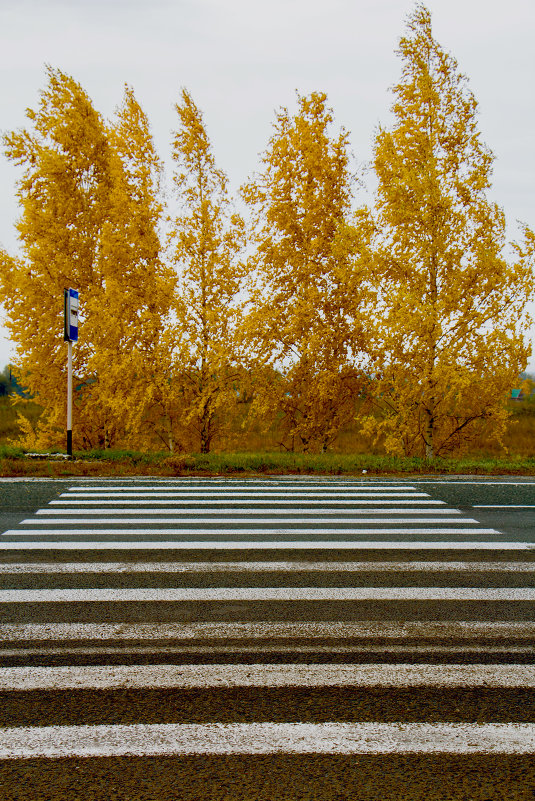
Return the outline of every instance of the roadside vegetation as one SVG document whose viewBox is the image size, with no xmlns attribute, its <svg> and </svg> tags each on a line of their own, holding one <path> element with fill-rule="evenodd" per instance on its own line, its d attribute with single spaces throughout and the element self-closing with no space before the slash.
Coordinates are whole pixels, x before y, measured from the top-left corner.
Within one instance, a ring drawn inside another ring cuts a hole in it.
<svg viewBox="0 0 535 801">
<path fill-rule="evenodd" d="M 113 449 L 99 449 L 75 451 L 73 461 L 64 460 L 61 448 L 58 453 L 30 451 L 16 444 L 21 434 L 13 404 L 8 397 L 0 397 L 0 476 L 117 476 L 144 475 L 165 476 L 283 474 L 366 475 L 437 474 L 490 474 L 535 475 L 535 397 L 509 402 L 510 419 L 501 446 L 492 439 L 474 439 L 462 454 L 430 460 L 420 456 L 389 455 L 379 444 L 371 442 L 369 437 L 359 433 L 357 424 L 347 425 L 338 435 L 329 452 L 321 454 L 314 454 L 283 450 L 276 440 L 275 432 L 267 435 L 256 430 L 245 437 L 239 419 L 235 419 L 233 428 L 226 430 L 225 442 L 216 440 L 214 450 L 207 454 L 195 453 L 170 454 L 168 450 L 160 451 Z M 41 409 L 33 402 L 25 413 L 37 420 Z"/>
<path fill-rule="evenodd" d="M 0 448 L 0 477 L 55 477 L 174 476 L 234 476 L 283 475 L 339 475 L 356 476 L 449 474 L 454 475 L 535 475 L 535 457 L 485 457 L 471 456 L 455 459 L 436 458 L 432 463 L 421 457 L 401 457 L 345 454 L 227 453 L 194 454 L 182 457 L 156 453 L 150 454 L 124 451 L 88 452 L 75 453 L 73 461 L 64 462 L 48 457 L 41 459 L 29 458 L 15 448 Z"/>
<path fill-rule="evenodd" d="M 530 357 L 528 304 L 535 290 L 535 231 L 520 222 L 515 241 L 508 241 L 506 216 L 492 198 L 493 155 L 479 133 L 477 102 L 455 59 L 433 37 L 430 11 L 417 4 L 399 41 L 400 76 L 393 88 L 389 125 L 374 131 L 372 164 L 368 165 L 376 191 L 368 193 L 351 149 L 350 132 L 338 126 L 324 91 L 298 94 L 293 108 L 279 108 L 256 170 L 233 196 L 225 173 L 218 167 L 202 113 L 185 88 L 176 101 L 169 187 L 151 135 L 149 120 L 129 86 L 112 118 L 104 119 L 81 84 L 60 69 L 50 66 L 35 108 L 26 110 L 26 127 L 3 134 L 5 156 L 20 169 L 17 187 L 19 253 L 0 250 L 0 299 L 18 355 L 8 377 L 18 376 L 13 406 L 2 406 L 0 441 L 31 452 L 59 450 L 65 447 L 66 351 L 63 335 L 63 288 L 79 290 L 80 336 L 73 349 L 73 447 L 81 470 L 104 464 L 116 471 L 388 471 L 461 468 L 468 456 L 493 470 L 531 457 L 534 423 L 531 401 L 513 407 L 511 391 L 521 389 L 529 399 L 535 384 L 517 385 Z M 13 471 L 17 457 L 3 458 Z"/>
</svg>

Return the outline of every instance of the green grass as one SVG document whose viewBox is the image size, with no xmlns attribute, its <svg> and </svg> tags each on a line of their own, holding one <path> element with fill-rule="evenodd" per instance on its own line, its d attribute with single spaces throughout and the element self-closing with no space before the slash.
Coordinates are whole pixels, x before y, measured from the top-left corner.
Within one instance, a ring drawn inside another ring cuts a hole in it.
<svg viewBox="0 0 535 801">
<path fill-rule="evenodd" d="M 0 459 L 15 459 L 24 457 L 24 453 L 23 449 L 16 446 L 4 445 L 0 445 Z"/>
<path fill-rule="evenodd" d="M 52 459 L 38 460 L 26 457 L 15 449 L 4 449 L 0 450 L 0 476 L 119 476 L 142 475 L 177 476 L 207 475 L 277 475 L 284 474 L 307 475 L 350 475 L 357 476 L 439 474 L 476 474 L 483 475 L 512 474 L 535 475 L 535 457 L 465 457 L 457 459 L 436 459 L 431 462 L 415 457 L 398 457 L 379 455 L 324 454 L 318 455 L 283 453 L 218 453 L 169 456 L 164 454 L 129 451 L 97 451 L 76 453 L 72 462 L 57 461 Z"/>
<path fill-rule="evenodd" d="M 157 463 L 165 458 L 166 454 L 155 452 L 130 451 L 123 449 L 95 449 L 87 451 L 81 451 L 76 454 L 76 458 L 88 461 L 98 461 L 131 463 L 132 465 Z"/>
</svg>

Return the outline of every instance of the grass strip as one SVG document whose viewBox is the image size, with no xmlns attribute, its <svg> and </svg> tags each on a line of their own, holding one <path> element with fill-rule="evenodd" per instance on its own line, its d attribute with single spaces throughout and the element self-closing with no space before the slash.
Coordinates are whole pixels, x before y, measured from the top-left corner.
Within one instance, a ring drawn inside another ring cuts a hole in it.
<svg viewBox="0 0 535 801">
<path fill-rule="evenodd" d="M 293 474 L 298 475 L 409 475 L 430 474 L 499 475 L 535 475 L 535 457 L 465 456 L 461 458 L 437 458 L 431 461 L 416 457 L 356 454 L 251 453 L 221 453 L 178 455 L 149 452 L 102 450 L 75 453 L 73 461 L 59 460 L 52 455 L 39 458 L 27 456 L 19 448 L 0 448 L 0 476 L 9 477 L 127 476 L 131 475 L 174 476 L 269 475 Z"/>
</svg>

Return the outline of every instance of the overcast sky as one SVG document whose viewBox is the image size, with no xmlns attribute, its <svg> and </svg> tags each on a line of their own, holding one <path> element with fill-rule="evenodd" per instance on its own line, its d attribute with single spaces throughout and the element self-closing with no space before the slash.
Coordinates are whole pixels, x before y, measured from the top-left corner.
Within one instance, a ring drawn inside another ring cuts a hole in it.
<svg viewBox="0 0 535 801">
<path fill-rule="evenodd" d="M 276 109 L 283 104 L 295 109 L 295 89 L 304 95 L 314 90 L 326 90 L 337 123 L 349 130 L 357 162 L 364 163 L 371 159 L 373 132 L 379 123 L 388 124 L 391 95 L 387 89 L 399 79 L 400 62 L 394 51 L 415 3 L 408 0 L 161 0 L 7 0 L 0 0 L 0 130 L 8 131 L 25 125 L 25 107 L 36 107 L 39 89 L 45 86 L 44 63 L 70 73 L 86 89 L 98 111 L 109 117 L 120 102 L 125 82 L 131 85 L 150 119 L 160 156 L 168 158 L 171 133 L 176 124 L 173 108 L 181 87 L 186 87 L 203 113 L 219 166 L 227 172 L 234 189 L 258 166 L 258 154 L 265 149 Z M 535 93 L 534 0 L 428 0 L 436 40 L 457 59 L 479 104 L 479 123 L 483 139 L 496 155 L 492 196 L 506 211 L 511 236 L 516 236 L 516 219 L 535 227 Z M 18 214 L 14 196 L 18 171 L 2 156 L 0 160 L 0 244 L 13 254 L 18 246 L 13 226 Z M 8 361 L 13 351 L 0 326 L 0 368 Z"/>
</svg>

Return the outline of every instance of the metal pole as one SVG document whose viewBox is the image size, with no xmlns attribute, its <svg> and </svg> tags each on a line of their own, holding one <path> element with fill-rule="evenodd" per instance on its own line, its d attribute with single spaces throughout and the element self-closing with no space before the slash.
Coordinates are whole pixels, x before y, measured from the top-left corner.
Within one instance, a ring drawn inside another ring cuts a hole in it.
<svg viewBox="0 0 535 801">
<path fill-rule="evenodd" d="M 68 340 L 68 377 L 67 400 L 67 454 L 72 457 L 72 342 Z"/>
</svg>

